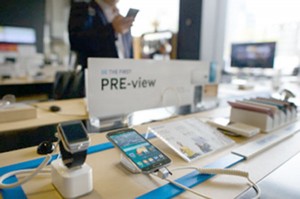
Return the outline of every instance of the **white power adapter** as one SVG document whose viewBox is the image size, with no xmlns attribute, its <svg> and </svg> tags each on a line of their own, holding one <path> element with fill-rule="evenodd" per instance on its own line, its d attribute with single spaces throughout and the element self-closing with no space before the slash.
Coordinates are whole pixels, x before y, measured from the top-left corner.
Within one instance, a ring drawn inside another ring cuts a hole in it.
<svg viewBox="0 0 300 199">
<path fill-rule="evenodd" d="M 93 190 L 92 173 L 92 168 L 88 165 L 85 163 L 79 168 L 70 169 L 66 167 L 63 163 L 61 159 L 59 159 L 52 161 L 51 166 L 52 183 L 64 198 L 75 198 L 86 194 L 92 191 Z"/>
</svg>

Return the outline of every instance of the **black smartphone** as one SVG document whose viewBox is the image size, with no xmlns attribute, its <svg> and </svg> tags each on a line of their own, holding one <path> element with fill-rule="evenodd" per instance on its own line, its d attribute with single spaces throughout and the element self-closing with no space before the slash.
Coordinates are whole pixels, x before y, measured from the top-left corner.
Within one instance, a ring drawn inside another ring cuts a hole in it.
<svg viewBox="0 0 300 199">
<path fill-rule="evenodd" d="M 133 129 L 124 129 L 119 131 L 109 132 L 106 136 L 134 165 L 143 173 L 150 173 L 160 168 L 168 165 L 171 163 L 171 159 L 169 158 L 140 134 Z"/>
<path fill-rule="evenodd" d="M 127 13 L 126 17 L 131 17 L 135 18 L 139 11 L 138 9 L 130 8 Z"/>
</svg>

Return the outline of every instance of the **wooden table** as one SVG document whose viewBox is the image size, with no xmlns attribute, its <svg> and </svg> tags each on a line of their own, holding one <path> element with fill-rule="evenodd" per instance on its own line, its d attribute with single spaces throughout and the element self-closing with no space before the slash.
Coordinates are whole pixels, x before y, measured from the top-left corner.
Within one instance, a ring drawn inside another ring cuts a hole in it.
<svg viewBox="0 0 300 199">
<path fill-rule="evenodd" d="M 20 130 L 28 128 L 37 127 L 52 124 L 56 124 L 64 121 L 79 120 L 88 119 L 88 114 L 86 110 L 84 99 L 71 99 L 69 100 L 59 100 L 43 102 L 32 104 L 32 106 L 36 107 L 37 111 L 37 118 L 30 119 L 13 122 L 4 123 L 0 123 L 0 135 L 2 131 L 3 132 L 16 130 Z M 58 106 L 62 109 L 58 112 L 52 112 L 48 109 L 53 105 Z"/>
<path fill-rule="evenodd" d="M 100 199 L 134 198 L 165 184 L 165 181 L 149 176 L 141 174 L 131 174 L 120 165 L 120 153 L 115 149 L 111 149 L 88 155 L 86 163 L 92 167 L 93 171 L 93 192 L 82 198 L 102 198 Z M 293 136 L 283 141 L 263 152 L 249 159 L 237 164 L 232 168 L 248 171 L 253 181 L 258 182 L 300 151 L 300 134 L 298 133 Z M 247 181 L 242 178 L 232 176 L 218 175 L 199 185 L 193 187 L 193 189 L 213 198 L 234 198 L 249 188 Z M 182 159 L 159 139 L 155 138 L 150 141 L 168 155 L 173 161 L 170 169 L 181 166 L 193 166 L 202 167 L 211 163 L 217 161 L 221 158 L 230 154 L 232 149 L 265 136 L 265 134 L 259 134 L 249 139 L 238 137 L 231 137 L 237 142 L 233 146 L 203 157 L 196 161 L 188 163 Z M 41 198 L 45 199 L 62 198 L 51 183 L 51 179 L 50 175 L 42 175 L 37 177 L 22 186 L 28 198 Z M 0 166 L 4 166 L 39 157 L 36 153 L 36 147 L 24 149 L 0 154 Z M 228 108 L 223 108 L 195 114 L 177 117 L 170 120 L 176 120 L 188 117 L 196 117 L 203 118 L 228 116 L 229 112 Z M 95 133 L 90 135 L 93 145 L 106 142 L 105 133 Z M 159 124 L 167 121 L 153 123 L 133 127 L 139 132 L 142 133 L 146 132 L 149 125 Z M 172 179 L 176 179 L 192 171 L 187 170 L 173 172 Z M 177 196 L 177 198 L 196 198 L 193 194 L 185 192 Z M 43 107 L 47 107 L 46 103 Z M 83 102 L 79 100 L 78 103 Z"/>
</svg>

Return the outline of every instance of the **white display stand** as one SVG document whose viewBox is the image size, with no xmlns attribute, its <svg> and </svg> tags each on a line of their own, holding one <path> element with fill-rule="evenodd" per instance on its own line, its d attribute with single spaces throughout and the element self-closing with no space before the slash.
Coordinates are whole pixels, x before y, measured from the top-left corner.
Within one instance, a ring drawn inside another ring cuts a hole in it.
<svg viewBox="0 0 300 199">
<path fill-rule="evenodd" d="M 126 157 L 122 154 L 121 155 L 121 159 L 120 161 L 123 166 L 128 170 L 133 173 L 141 173 L 141 169 L 140 171 L 135 164 L 134 166 L 134 163 L 133 163 Z"/>
<path fill-rule="evenodd" d="M 64 198 L 75 198 L 86 194 L 91 192 L 93 190 L 92 169 L 90 166 L 85 163 L 80 167 L 78 168 L 70 169 L 66 167 L 63 163 L 61 159 L 56 159 L 58 160 L 54 160 L 51 164 L 51 168 L 52 182 L 55 187 Z"/>
</svg>

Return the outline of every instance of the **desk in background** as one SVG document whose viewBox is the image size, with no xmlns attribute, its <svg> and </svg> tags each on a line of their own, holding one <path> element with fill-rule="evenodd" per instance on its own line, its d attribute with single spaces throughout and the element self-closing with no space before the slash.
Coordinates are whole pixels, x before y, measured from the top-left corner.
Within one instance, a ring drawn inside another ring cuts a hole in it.
<svg viewBox="0 0 300 199">
<path fill-rule="evenodd" d="M 17 97 L 18 101 L 31 100 L 39 101 L 53 99 L 53 87 L 55 76 L 58 71 L 65 71 L 68 69 L 64 66 L 45 66 L 38 69 L 34 75 L 27 74 L 29 71 L 21 76 L 16 76 L 12 71 L 12 75 L 4 76 L 0 77 L 0 98 L 7 94 L 13 94 Z M 36 70 L 35 68 L 31 70 Z M 12 70 L 14 69 L 9 69 Z"/>
<path fill-rule="evenodd" d="M 31 99 L 40 100 L 47 100 L 51 98 L 52 98 L 53 88 L 53 80 L 51 79 L 38 80 L 16 79 L 5 79 L 0 81 L 0 97 L 2 97 L 7 94 L 11 94 L 15 95 L 18 100 L 29 100 L 27 99 L 33 100 Z"/>
</svg>

